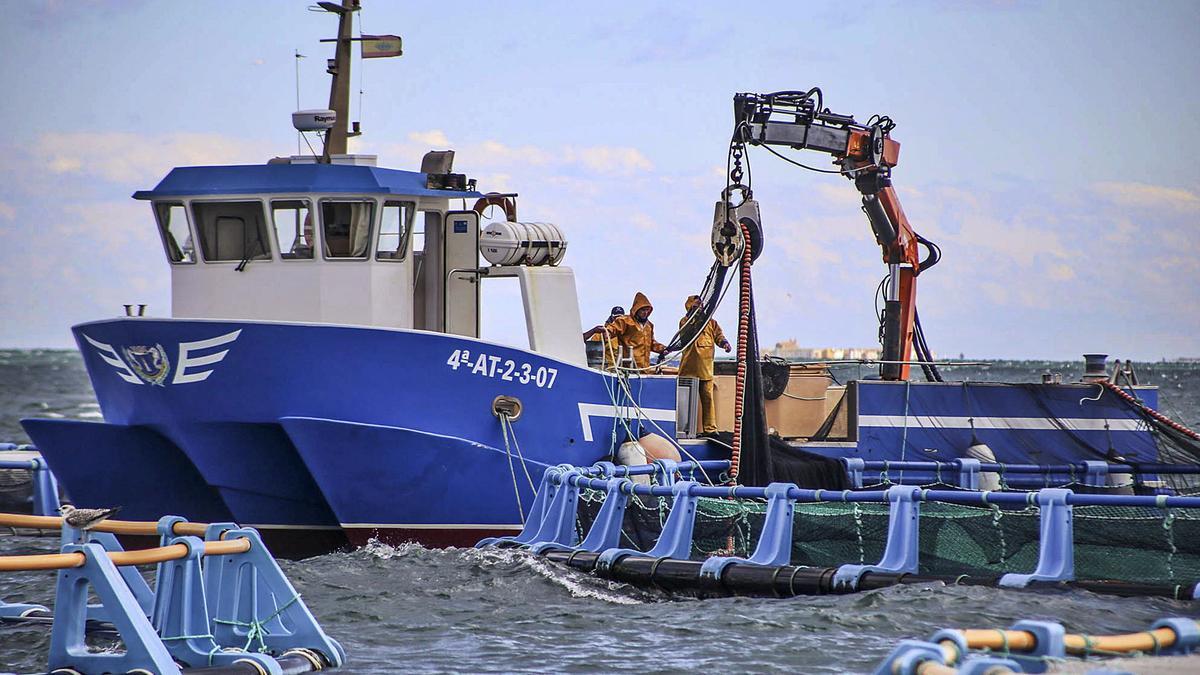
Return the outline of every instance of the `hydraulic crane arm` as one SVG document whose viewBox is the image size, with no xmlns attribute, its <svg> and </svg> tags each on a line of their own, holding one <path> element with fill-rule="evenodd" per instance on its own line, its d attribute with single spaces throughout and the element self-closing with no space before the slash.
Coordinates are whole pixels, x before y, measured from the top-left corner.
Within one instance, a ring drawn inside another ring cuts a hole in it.
<svg viewBox="0 0 1200 675">
<path fill-rule="evenodd" d="M 765 94 L 735 94 L 735 142 L 761 146 L 777 146 L 822 152 L 833 156 L 837 170 L 815 170 L 841 174 L 853 180 L 862 197 L 862 204 L 890 272 L 881 331 L 884 362 L 880 373 L 885 380 L 907 379 L 912 354 L 915 346 L 922 361 L 931 360 L 920 333 L 916 312 L 916 277 L 937 262 L 940 255 L 936 246 L 921 237 L 912 229 L 891 183 L 891 171 L 898 163 L 900 144 L 889 137 L 894 124 L 888 117 L 875 117 L 866 124 L 857 123 L 852 116 L 833 113 L 822 107 L 822 93 L 816 88 L 806 91 L 788 91 Z M 918 244 L 928 247 L 929 255 L 925 260 L 919 259 Z"/>
</svg>

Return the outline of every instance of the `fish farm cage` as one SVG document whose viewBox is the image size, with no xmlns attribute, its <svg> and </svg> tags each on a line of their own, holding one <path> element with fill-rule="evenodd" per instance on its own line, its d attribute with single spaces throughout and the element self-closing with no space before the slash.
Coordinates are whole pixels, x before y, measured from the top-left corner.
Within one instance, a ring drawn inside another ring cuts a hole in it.
<svg viewBox="0 0 1200 675">
<path fill-rule="evenodd" d="M 906 478 L 944 474 L 934 487 L 886 483 L 853 490 L 815 490 L 777 483 L 762 487 L 723 486 L 728 461 L 679 462 L 662 460 L 643 466 L 617 466 L 602 462 L 588 468 L 561 465 L 546 471 L 525 528 L 516 536 L 483 540 L 478 546 L 522 547 L 563 564 L 612 579 L 686 595 L 705 596 L 736 594 L 779 596 L 852 592 L 901 583 L 938 582 L 1018 588 L 1049 585 L 1082 588 L 1108 594 L 1200 598 L 1200 497 L 1175 494 L 1118 494 L 1131 486 L 1108 484 L 1111 474 L 1089 466 L 1040 467 L 914 462 L 874 469 Z M 1053 486 L 1034 490 L 973 490 L 981 472 L 1040 472 L 1053 485 L 1058 474 L 1079 491 Z M 1200 467 L 1184 465 L 1107 467 L 1107 471 L 1131 474 L 1130 485 L 1152 483 L 1143 476 L 1200 473 Z"/>
</svg>

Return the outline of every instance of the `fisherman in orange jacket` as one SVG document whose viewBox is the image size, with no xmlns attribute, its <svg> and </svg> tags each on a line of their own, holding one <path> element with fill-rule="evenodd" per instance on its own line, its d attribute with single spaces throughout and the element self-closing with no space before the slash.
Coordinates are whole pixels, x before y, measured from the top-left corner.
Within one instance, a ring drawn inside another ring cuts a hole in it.
<svg viewBox="0 0 1200 675">
<path fill-rule="evenodd" d="M 678 376 L 683 377 L 696 377 L 700 383 L 700 401 L 702 433 L 709 434 L 717 432 L 714 398 L 714 346 L 719 344 L 726 353 L 732 349 L 716 320 L 709 319 L 691 344 L 683 351 L 680 362 Z M 680 321 L 681 327 L 686 323 L 691 313 L 699 307 L 701 300 L 699 296 L 691 295 L 685 302 L 685 315 Z"/>
<path fill-rule="evenodd" d="M 622 350 L 622 355 L 629 354 L 632 358 L 634 367 L 642 371 L 650 370 L 650 353 L 654 352 L 661 356 L 667 348 L 654 340 L 654 326 L 648 319 L 654 308 L 643 293 L 637 292 L 629 314 L 610 319 L 603 328 L 610 335 L 615 337 Z"/>
<path fill-rule="evenodd" d="M 622 306 L 613 306 L 610 315 L 603 326 L 596 326 L 583 334 L 583 340 L 588 341 L 599 341 L 603 343 L 603 370 L 614 370 L 619 359 L 620 347 L 616 336 L 607 329 L 607 324 L 626 313 Z"/>
</svg>

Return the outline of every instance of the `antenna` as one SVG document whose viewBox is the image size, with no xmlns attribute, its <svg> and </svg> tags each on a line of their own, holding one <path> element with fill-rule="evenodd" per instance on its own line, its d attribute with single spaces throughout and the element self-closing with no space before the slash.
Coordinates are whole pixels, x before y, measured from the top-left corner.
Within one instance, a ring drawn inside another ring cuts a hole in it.
<svg viewBox="0 0 1200 675">
<path fill-rule="evenodd" d="M 294 49 L 295 69 L 296 110 L 300 110 L 300 102 L 301 98 L 300 89 L 300 59 L 307 57 L 300 53 L 298 49 Z M 297 145 L 297 154 L 302 154 L 303 133 L 298 130 Z"/>
</svg>

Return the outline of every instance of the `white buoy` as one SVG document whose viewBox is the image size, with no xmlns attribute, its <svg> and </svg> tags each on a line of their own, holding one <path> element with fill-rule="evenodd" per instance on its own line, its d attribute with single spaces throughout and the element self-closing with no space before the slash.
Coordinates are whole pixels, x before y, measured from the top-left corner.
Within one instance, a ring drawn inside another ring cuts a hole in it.
<svg viewBox="0 0 1200 675">
<path fill-rule="evenodd" d="M 616 455 L 617 462 L 621 465 L 628 466 L 634 466 L 647 464 L 648 462 L 645 449 L 636 441 L 627 441 L 619 446 Z M 633 482 L 645 485 L 651 485 L 650 475 L 628 476 Z"/>
<path fill-rule="evenodd" d="M 993 451 L 984 443 L 976 441 L 965 451 L 964 456 L 968 458 L 975 459 L 983 463 L 998 463 Z M 1000 490 L 1001 486 L 999 474 L 995 472 L 981 472 L 979 478 L 979 490 L 992 491 Z"/>
</svg>

